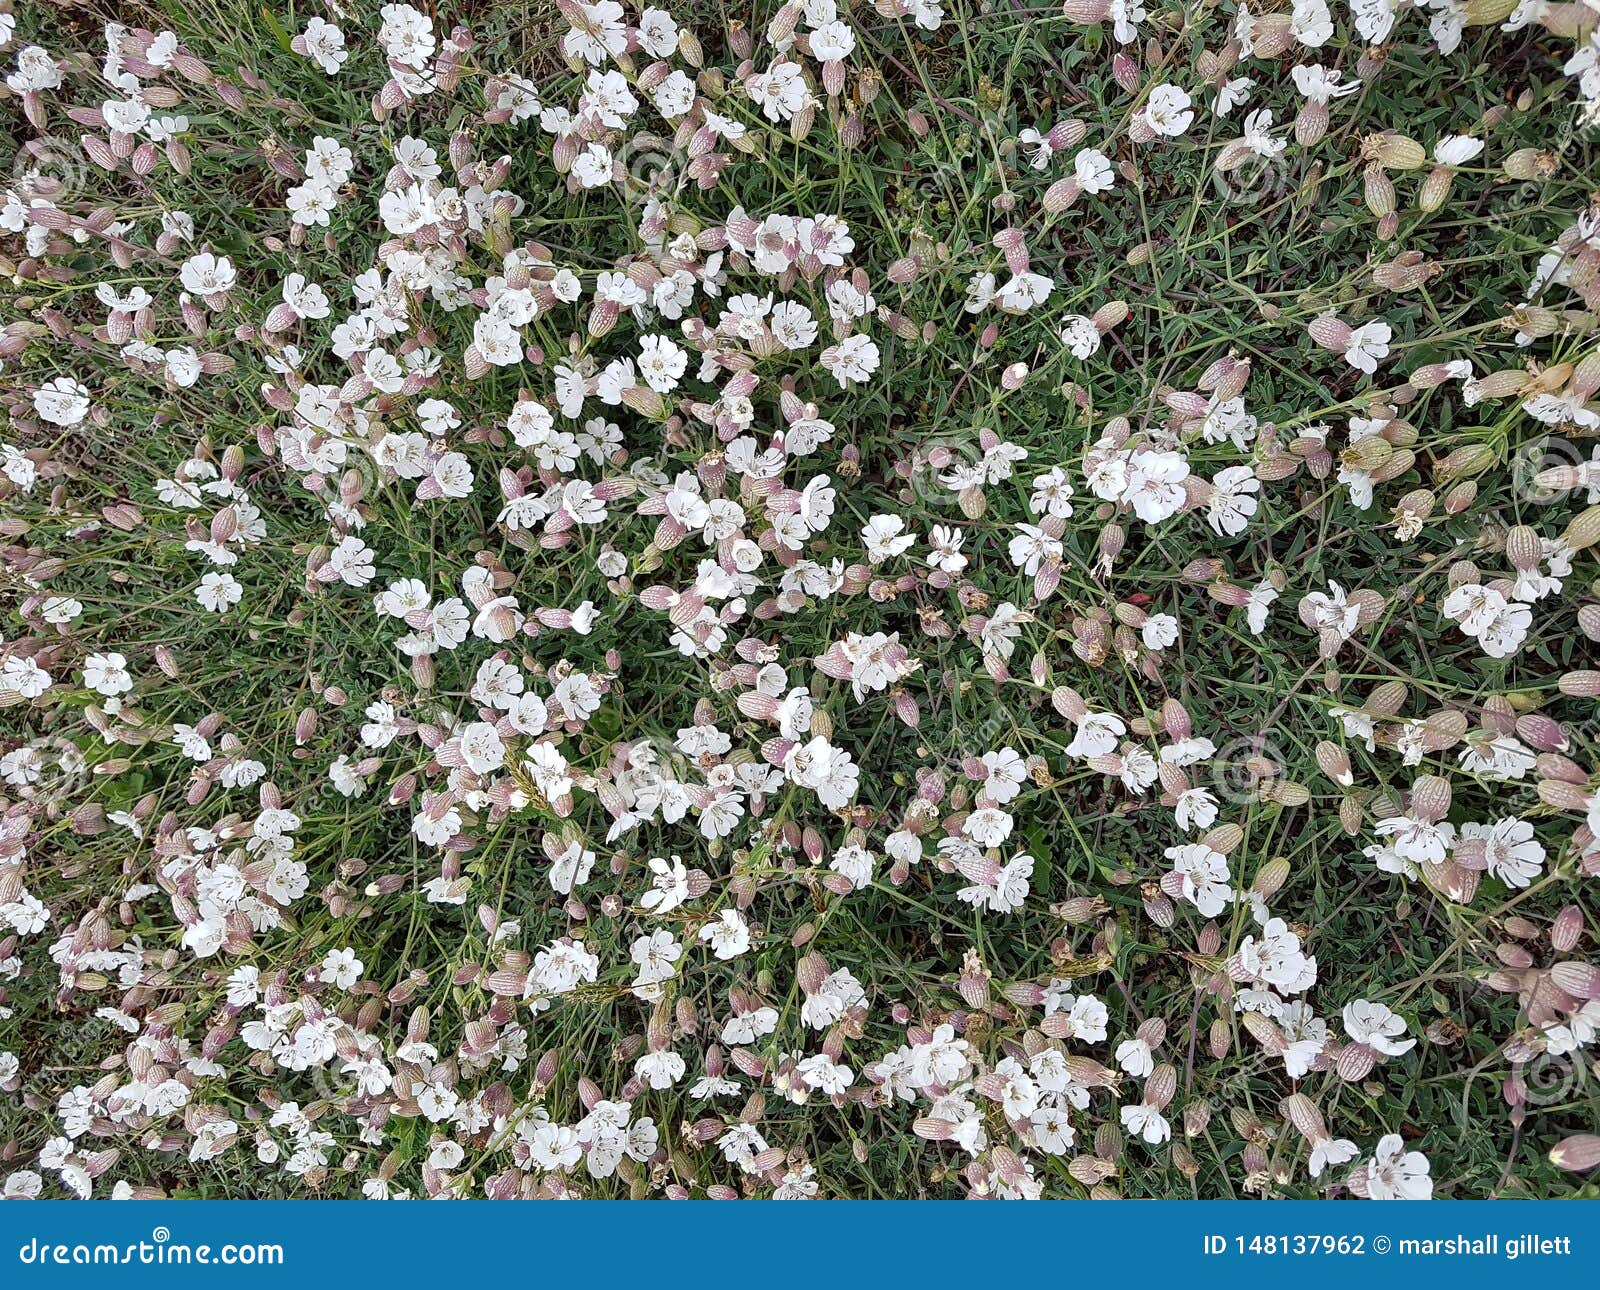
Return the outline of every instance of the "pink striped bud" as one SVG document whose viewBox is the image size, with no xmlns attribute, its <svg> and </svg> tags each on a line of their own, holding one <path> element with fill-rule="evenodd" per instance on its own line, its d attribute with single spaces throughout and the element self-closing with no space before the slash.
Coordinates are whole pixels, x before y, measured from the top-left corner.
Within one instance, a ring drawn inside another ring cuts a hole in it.
<svg viewBox="0 0 1600 1290">
<path fill-rule="evenodd" d="M 1528 745 L 1541 752 L 1562 752 L 1570 745 L 1562 726 L 1550 717 L 1540 713 L 1530 713 L 1517 718 L 1515 725 L 1517 735 Z"/>
<path fill-rule="evenodd" d="M 1574 949 L 1581 939 L 1584 928 L 1584 916 L 1581 908 L 1576 905 L 1568 905 L 1561 910 L 1552 924 L 1550 935 L 1552 948 L 1561 953 L 1565 953 Z"/>
<path fill-rule="evenodd" d="M 1552 1163 L 1562 1169 L 1575 1172 L 1588 1172 L 1600 1166 L 1600 1135 L 1580 1134 L 1565 1138 L 1550 1150 L 1549 1157 Z"/>
<path fill-rule="evenodd" d="M 1411 792 L 1411 813 L 1417 818 L 1430 822 L 1442 820 L 1449 812 L 1452 796 L 1452 788 L 1449 780 L 1439 776 L 1423 776 L 1416 779 Z"/>
<path fill-rule="evenodd" d="M 1308 331 L 1314 341 L 1323 348 L 1342 355 L 1348 349 L 1353 330 L 1348 324 L 1342 322 L 1334 314 L 1325 314 L 1313 320 L 1309 326 Z"/>
</svg>

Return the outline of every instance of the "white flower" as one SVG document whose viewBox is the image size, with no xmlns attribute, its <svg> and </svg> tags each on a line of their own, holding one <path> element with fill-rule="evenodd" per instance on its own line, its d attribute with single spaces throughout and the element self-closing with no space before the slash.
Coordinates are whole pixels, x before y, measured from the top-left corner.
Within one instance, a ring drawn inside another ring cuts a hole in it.
<svg viewBox="0 0 1600 1290">
<path fill-rule="evenodd" d="M 223 295 L 234 287 L 237 280 L 237 274 L 231 261 L 227 256 L 219 257 L 209 252 L 202 252 L 186 260 L 180 270 L 180 282 L 186 292 L 205 298 Z"/>
<path fill-rule="evenodd" d="M 1378 822 L 1374 830 L 1379 836 L 1393 839 L 1391 845 L 1398 856 L 1415 864 L 1439 864 L 1444 860 L 1455 837 L 1455 827 L 1447 822 L 1435 822 L 1408 815 L 1388 817 Z"/>
<path fill-rule="evenodd" d="M 1121 1105 L 1119 1116 L 1122 1126 L 1130 1132 L 1142 1138 L 1148 1145 L 1155 1146 L 1168 1141 L 1171 1135 L 1170 1124 L 1157 1107 L 1146 1103 Z"/>
<path fill-rule="evenodd" d="M 644 9 L 640 17 L 638 27 L 640 43 L 655 58 L 668 58 L 678 50 L 679 30 L 673 17 L 663 9 L 652 6 Z"/>
<path fill-rule="evenodd" d="M 931 567 L 946 573 L 958 573 L 967 567 L 968 559 L 960 550 L 965 535 L 960 530 L 940 525 L 930 527 L 928 538 L 930 550 L 925 562 Z"/>
<path fill-rule="evenodd" d="M 1218 817 L 1219 809 L 1215 798 L 1210 789 L 1203 787 L 1195 787 L 1187 790 L 1179 796 L 1174 808 L 1176 824 L 1186 833 L 1195 828 L 1209 828 Z"/>
<path fill-rule="evenodd" d="M 1013 827 L 1013 820 L 1010 814 L 995 807 L 983 807 L 969 813 L 961 830 L 981 846 L 990 847 L 998 846 L 1009 837 Z"/>
<path fill-rule="evenodd" d="M 1036 575 L 1045 564 L 1062 559 L 1064 548 L 1061 541 L 1032 524 L 1018 524 L 1016 528 L 1016 535 L 1010 540 L 1008 551 L 1013 564 L 1030 577 Z"/>
<path fill-rule="evenodd" d="M 1432 1198 L 1433 1187 L 1428 1159 L 1421 1153 L 1414 1151 L 1407 1152 L 1402 1137 L 1397 1134 L 1388 1134 L 1379 1140 L 1372 1159 L 1366 1167 L 1366 1194 L 1372 1200 L 1428 1200 Z"/>
<path fill-rule="evenodd" d="M 1545 848 L 1534 838 L 1534 825 L 1512 816 L 1491 825 L 1465 823 L 1460 828 L 1458 836 L 1460 842 L 1481 842 L 1488 872 L 1513 888 L 1525 888 L 1540 874 L 1546 857 Z"/>
<path fill-rule="evenodd" d="M 1355 1158 L 1359 1150 L 1355 1143 L 1347 1139 L 1332 1139 L 1325 1136 L 1314 1140 L 1308 1164 L 1308 1172 L 1313 1179 L 1320 1177 L 1327 1167 L 1344 1163 Z"/>
<path fill-rule="evenodd" d="M 1451 591 L 1443 603 L 1443 614 L 1457 624 L 1465 635 L 1476 638 L 1483 651 L 1490 657 L 1504 658 L 1518 652 L 1532 624 L 1532 612 L 1528 605 L 1511 603 L 1496 589 L 1473 583 L 1460 586 Z"/>
<path fill-rule="evenodd" d="M 994 304 L 1004 312 L 1015 314 L 1025 313 L 1045 302 L 1054 291 L 1055 283 L 1050 277 L 1030 271 L 1025 271 L 1015 275 L 997 289 L 994 295 Z"/>
<path fill-rule="evenodd" d="M 125 693 L 133 688 L 133 681 L 127 669 L 125 658 L 120 652 L 93 653 L 86 657 L 83 664 L 83 676 L 85 685 L 102 695 L 110 697 Z"/>
<path fill-rule="evenodd" d="M 1116 748 L 1118 739 L 1127 732 L 1127 727 L 1121 719 L 1114 714 L 1089 711 L 1081 717 L 1076 719 L 1076 734 L 1065 750 L 1067 756 L 1086 758 L 1105 756 Z"/>
<path fill-rule="evenodd" d="M 1159 613 L 1148 616 L 1141 628 L 1141 638 L 1146 648 L 1154 651 L 1168 648 L 1177 642 L 1179 635 L 1179 624 L 1177 619 L 1170 614 Z"/>
<path fill-rule="evenodd" d="M 1335 69 L 1329 69 L 1319 63 L 1299 65 L 1292 69 L 1291 75 L 1297 89 L 1310 103 L 1325 104 L 1335 98 L 1344 97 L 1359 91 L 1362 85 L 1359 80 L 1344 81 L 1342 71 Z"/>
<path fill-rule="evenodd" d="M 1163 83 L 1154 87 L 1151 91 L 1142 114 L 1143 121 L 1156 134 L 1175 137 L 1186 133 L 1194 118 L 1191 96 L 1180 87 L 1171 83 Z"/>
<path fill-rule="evenodd" d="M 581 187 L 588 189 L 597 188 L 610 182 L 613 174 L 613 159 L 609 150 L 601 144 L 592 142 L 586 145 L 572 163 L 571 174 Z"/>
<path fill-rule="evenodd" d="M 481 775 L 490 773 L 504 764 L 506 752 L 496 727 L 486 722 L 474 722 L 465 727 L 459 738 L 459 742 L 462 758 L 470 770 Z"/>
<path fill-rule="evenodd" d="M 1343 588 L 1339 583 L 1329 581 L 1327 592 L 1310 592 L 1301 602 L 1301 615 L 1309 617 L 1317 630 L 1331 632 L 1341 641 L 1350 637 L 1359 623 L 1360 606 L 1349 601 Z"/>
<path fill-rule="evenodd" d="M 647 335 L 641 339 L 641 351 L 638 363 L 639 372 L 651 389 L 666 394 L 676 387 L 687 368 L 688 355 L 668 337 L 656 335 Z"/>
<path fill-rule="evenodd" d="M 834 377 L 842 389 L 867 382 L 880 366 L 880 353 L 876 344 L 865 334 L 858 333 L 823 351 L 821 357 L 822 364 Z"/>
<path fill-rule="evenodd" d="M 1440 165 L 1451 166 L 1462 166 L 1475 159 L 1484 151 L 1484 141 L 1465 135 L 1452 135 L 1439 138 L 1434 148 L 1435 159 Z"/>
<path fill-rule="evenodd" d="M 1350 6 L 1358 33 L 1370 45 L 1382 45 L 1387 39 L 1396 21 L 1397 0 L 1350 0 Z"/>
<path fill-rule="evenodd" d="M 1269 132 L 1273 123 L 1273 112 L 1266 108 L 1260 108 L 1251 112 L 1243 124 L 1243 136 L 1252 153 L 1260 157 L 1270 159 L 1282 153 L 1287 146 L 1287 139 L 1274 139 Z"/>
<path fill-rule="evenodd" d="M 1389 1056 L 1401 1056 L 1415 1046 L 1416 1039 L 1399 1039 L 1406 1031 L 1406 1021 L 1384 1005 L 1363 999 L 1357 999 L 1346 1005 L 1342 1013 L 1343 1024 L 1347 1034 L 1353 1042 L 1363 1044 L 1377 1052 Z"/>
<path fill-rule="evenodd" d="M 563 52 L 569 57 L 577 57 L 592 65 L 598 65 L 624 52 L 628 46 L 622 6 L 613 0 L 597 0 L 597 4 L 580 3 L 575 6 L 582 18 L 582 23 L 571 28 L 562 41 Z"/>
<path fill-rule="evenodd" d="M 1375 373 L 1379 361 L 1388 355 L 1393 332 L 1387 322 L 1373 321 L 1353 329 L 1348 338 L 1344 352 L 1345 359 L 1352 366 L 1369 375 Z"/>
<path fill-rule="evenodd" d="M 1083 360 L 1090 358 L 1100 350 L 1102 343 L 1101 333 L 1091 317 L 1080 315 L 1071 315 L 1063 318 L 1059 333 L 1060 340 L 1076 359 Z"/>
<path fill-rule="evenodd" d="M 839 61 L 848 57 L 855 48 L 855 37 L 853 31 L 842 21 L 835 19 L 818 26 L 809 36 L 812 56 L 821 61 Z"/>
<path fill-rule="evenodd" d="M 1189 464 L 1182 454 L 1169 451 L 1149 451 L 1134 454 L 1127 464 L 1127 480 L 1122 499 L 1131 502 L 1136 516 L 1147 524 L 1156 524 L 1176 514 L 1183 506 L 1187 496 L 1182 483 L 1190 474 Z"/>
<path fill-rule="evenodd" d="M 909 550 L 916 540 L 916 533 L 906 532 L 904 522 L 898 516 L 886 515 L 876 515 L 871 517 L 862 532 L 862 539 L 870 565 L 878 565 Z"/>
<path fill-rule="evenodd" d="M 214 613 L 223 613 L 243 599 L 243 588 L 233 576 L 226 573 L 210 572 L 203 576 L 194 594 L 201 606 Z"/>
<path fill-rule="evenodd" d="M 1208 522 L 1219 535 L 1235 536 L 1245 531 L 1258 506 L 1258 501 L 1254 494 L 1259 491 L 1260 485 L 1251 467 L 1241 465 L 1225 468 L 1212 480 L 1207 513 Z"/>
<path fill-rule="evenodd" d="M 348 989 L 359 981 L 364 971 L 364 965 L 353 949 L 347 947 L 342 949 L 330 950 L 324 957 L 321 964 L 321 976 L 324 981 L 330 981 L 341 989 Z"/>
<path fill-rule="evenodd" d="M 1260 635 L 1265 629 L 1271 604 L 1279 597 L 1280 593 L 1271 583 L 1264 580 L 1251 589 L 1249 602 L 1246 607 L 1247 623 L 1252 635 Z"/>
<path fill-rule="evenodd" d="M 332 75 L 340 71 L 348 57 L 342 30 L 319 17 L 312 17 L 297 40 L 297 46 L 303 45 L 303 53 L 314 60 L 325 73 Z"/>
<path fill-rule="evenodd" d="M 1220 914 L 1233 898 L 1230 873 L 1226 857 L 1201 843 L 1190 843 L 1166 849 L 1165 856 L 1174 862 L 1174 873 L 1179 876 L 1182 896 L 1208 918 Z"/>
<path fill-rule="evenodd" d="M 340 580 L 353 587 L 363 587 L 375 576 L 374 553 L 360 538 L 350 535 L 340 540 L 328 557 L 327 565 Z"/>
<path fill-rule="evenodd" d="M 715 920 L 702 927 L 698 934 L 698 939 L 709 946 L 718 960 L 732 960 L 750 949 L 751 942 L 748 924 L 737 910 L 723 909 Z"/>
<path fill-rule="evenodd" d="M 635 1063 L 635 1074 L 652 1089 L 661 1090 L 671 1088 L 685 1075 L 687 1067 L 683 1058 L 671 1049 L 643 1054 Z"/>
<path fill-rule="evenodd" d="M 1214 108 L 1215 114 L 1220 117 L 1227 117 L 1235 107 L 1241 106 L 1247 101 L 1255 84 L 1254 79 L 1247 77 L 1236 77 L 1224 81 L 1218 88 Z"/>
<path fill-rule="evenodd" d="M 552 889 L 560 895 L 569 895 L 588 880 L 592 873 L 596 857 L 593 852 L 585 848 L 577 841 L 572 841 L 553 859 L 549 879 Z"/>
<path fill-rule="evenodd" d="M 1111 190 L 1115 184 L 1115 172 L 1109 159 L 1100 149 L 1086 148 L 1079 151 L 1074 158 L 1074 177 L 1085 193 L 1096 194 Z"/>
<path fill-rule="evenodd" d="M 33 404 L 38 416 L 57 426 L 68 427 L 81 423 L 88 414 L 91 406 L 88 388 L 71 377 L 57 377 L 41 385 L 33 396 Z"/>
<path fill-rule="evenodd" d="M 1136 1037 L 1120 1043 L 1115 1052 L 1115 1059 L 1124 1072 L 1132 1077 L 1142 1079 L 1151 1074 L 1154 1068 L 1154 1060 L 1152 1050 L 1149 1044 L 1141 1038 Z"/>
</svg>

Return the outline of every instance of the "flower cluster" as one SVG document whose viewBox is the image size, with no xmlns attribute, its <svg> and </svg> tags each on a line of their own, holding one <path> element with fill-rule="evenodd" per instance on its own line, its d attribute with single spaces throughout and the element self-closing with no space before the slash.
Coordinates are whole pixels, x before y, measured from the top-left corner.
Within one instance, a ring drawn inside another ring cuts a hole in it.
<svg viewBox="0 0 1600 1290">
<path fill-rule="evenodd" d="M 663 6 L 563 0 L 540 57 L 405 3 L 264 22 L 258 63 L 229 72 L 215 32 L 107 24 L 94 50 L 59 47 L 43 5 L 3 19 L 9 95 L 34 136 L 0 202 L 10 321 L 1 328 L 0 561 L 15 592 L 0 646 L 0 1092 L 30 1115 L 8 1151 L 4 1195 L 149 1196 L 178 1176 L 345 1197 L 856 1195 L 878 1156 L 909 1162 L 886 1186 L 933 1195 L 1432 1195 L 1430 1153 L 1449 1152 L 1455 1195 L 1537 1173 L 1581 1106 L 1600 1028 L 1600 967 L 1583 957 L 1600 869 L 1599 603 L 1600 461 L 1573 446 L 1600 433 L 1600 208 L 1572 177 L 1600 88 L 1600 13 L 1585 5 L 1314 0 L 1159 12 L 1129 0 L 1073 0 L 1036 19 L 927 0 L 790 0 L 728 25 Z M 1576 83 L 1576 127 L 1503 57 L 1516 32 Z M 1056 97 L 997 85 L 959 51 L 1026 31 L 1018 62 Z M 1472 1077 L 1494 1066 L 1507 1115 L 1462 1145 Z M 1526 1068 L 1554 1060 L 1579 1081 L 1544 1123 Z"/>
</svg>

